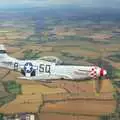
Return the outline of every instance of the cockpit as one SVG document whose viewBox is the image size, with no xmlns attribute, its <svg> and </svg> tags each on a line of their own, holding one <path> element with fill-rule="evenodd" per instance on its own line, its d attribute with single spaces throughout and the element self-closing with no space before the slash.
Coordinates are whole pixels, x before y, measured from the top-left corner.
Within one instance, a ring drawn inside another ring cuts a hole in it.
<svg viewBox="0 0 120 120">
<path fill-rule="evenodd" d="M 58 58 L 54 56 L 45 56 L 43 57 L 42 57 L 38 60 L 45 60 L 46 61 L 55 63 L 57 65 L 63 64 L 63 61 L 62 61 Z"/>
</svg>

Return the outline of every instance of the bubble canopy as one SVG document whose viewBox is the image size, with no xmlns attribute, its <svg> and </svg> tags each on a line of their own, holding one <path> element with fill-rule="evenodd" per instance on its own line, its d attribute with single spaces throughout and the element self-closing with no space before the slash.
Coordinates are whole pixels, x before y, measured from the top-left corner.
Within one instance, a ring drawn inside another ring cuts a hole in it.
<svg viewBox="0 0 120 120">
<path fill-rule="evenodd" d="M 53 56 L 45 56 L 40 58 L 38 59 L 40 60 L 44 60 L 50 62 L 52 62 L 58 64 L 62 64 L 64 62 L 57 57 Z"/>
</svg>

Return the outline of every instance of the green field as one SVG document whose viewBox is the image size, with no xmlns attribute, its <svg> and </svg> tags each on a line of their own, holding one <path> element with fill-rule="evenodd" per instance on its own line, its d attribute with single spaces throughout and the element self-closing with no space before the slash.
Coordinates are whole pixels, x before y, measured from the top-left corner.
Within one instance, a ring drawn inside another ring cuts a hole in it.
<svg viewBox="0 0 120 120">
<path fill-rule="evenodd" d="M 0 86 L 1 87 L 5 86 L 4 87 L 4 91 L 0 92 L 0 106 L 6 104 L 11 101 L 15 99 L 17 94 L 20 94 L 21 92 L 21 85 L 16 83 L 15 81 L 9 81 L 7 82 L 3 82 L 3 85 Z"/>
<path fill-rule="evenodd" d="M 9 82 L 5 82 L 3 83 L 5 88 L 8 93 L 11 93 L 16 95 L 21 93 L 21 85 L 17 83 L 14 81 L 7 81 Z"/>
</svg>

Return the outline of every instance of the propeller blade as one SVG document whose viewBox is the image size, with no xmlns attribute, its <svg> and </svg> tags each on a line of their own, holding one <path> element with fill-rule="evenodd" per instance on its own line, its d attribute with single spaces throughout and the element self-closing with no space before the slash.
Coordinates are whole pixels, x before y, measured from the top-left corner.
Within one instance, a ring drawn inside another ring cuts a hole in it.
<svg viewBox="0 0 120 120">
<path fill-rule="evenodd" d="M 100 91 L 100 80 L 98 78 L 95 80 L 96 92 L 97 93 L 101 92 Z"/>
<path fill-rule="evenodd" d="M 96 85 L 96 93 L 100 93 L 102 85 L 102 77 L 98 77 L 97 79 L 96 77 L 96 83 L 95 81 Z"/>
</svg>

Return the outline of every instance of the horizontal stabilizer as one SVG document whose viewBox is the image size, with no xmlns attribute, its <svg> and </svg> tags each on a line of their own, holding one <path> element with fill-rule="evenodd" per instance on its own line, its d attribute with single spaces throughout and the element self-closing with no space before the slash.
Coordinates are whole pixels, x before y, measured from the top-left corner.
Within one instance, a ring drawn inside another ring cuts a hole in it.
<svg viewBox="0 0 120 120">
<path fill-rule="evenodd" d="M 0 44 L 0 54 L 4 55 L 6 52 L 6 50 L 3 44 Z"/>
<path fill-rule="evenodd" d="M 0 44 L 0 50 L 6 50 L 4 45 L 2 44 Z"/>
</svg>

